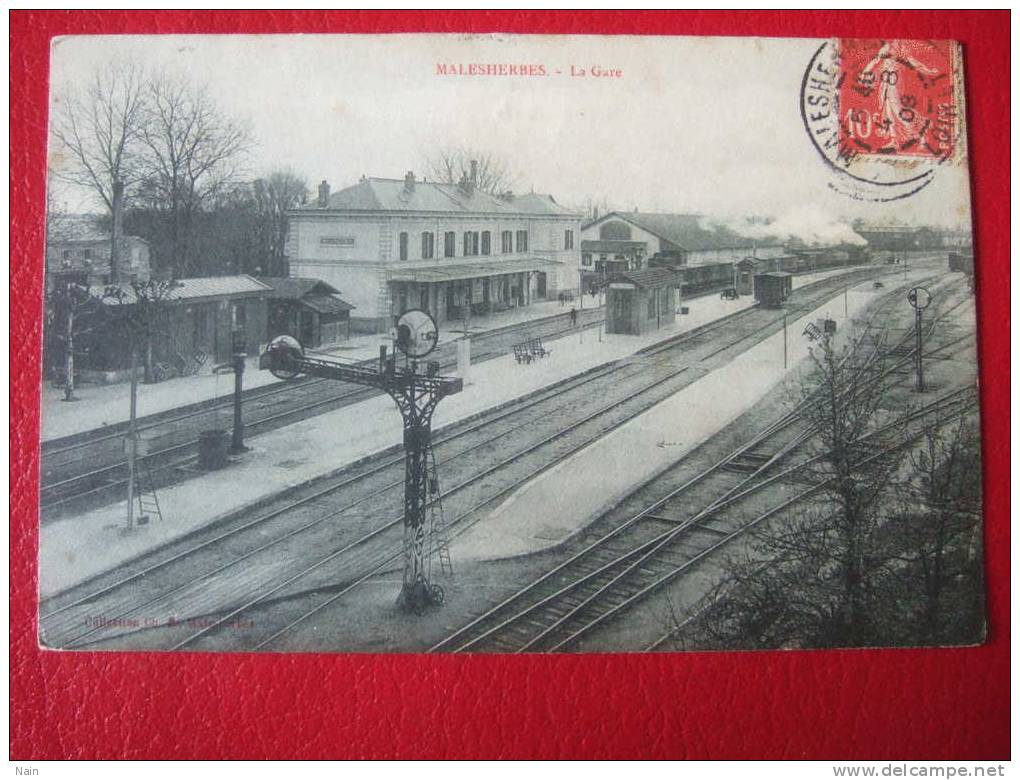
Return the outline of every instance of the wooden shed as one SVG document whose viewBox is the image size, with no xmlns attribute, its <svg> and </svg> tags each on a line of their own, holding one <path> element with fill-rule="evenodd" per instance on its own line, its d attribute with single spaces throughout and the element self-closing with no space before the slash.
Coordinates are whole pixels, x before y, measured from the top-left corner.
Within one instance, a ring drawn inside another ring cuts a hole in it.
<svg viewBox="0 0 1020 780">
<path fill-rule="evenodd" d="M 734 264 L 734 285 L 739 296 L 752 295 L 754 291 L 754 276 L 759 264 L 754 258 L 746 257 Z"/>
<path fill-rule="evenodd" d="M 792 292 L 792 275 L 785 272 L 768 272 L 754 275 L 754 290 L 755 300 L 764 308 L 781 308 Z"/>
<path fill-rule="evenodd" d="M 606 333 L 638 335 L 658 329 L 674 322 L 676 317 L 676 292 L 681 282 L 680 277 L 673 271 L 663 268 L 649 268 L 622 272 L 615 275 L 608 284 L 606 304 Z"/>
<path fill-rule="evenodd" d="M 265 277 L 260 280 L 272 288 L 268 296 L 267 339 L 283 334 L 294 336 L 306 347 L 319 347 L 350 339 L 350 313 L 355 307 L 342 299 L 337 289 L 322 280 L 311 278 L 288 278 Z"/>
</svg>

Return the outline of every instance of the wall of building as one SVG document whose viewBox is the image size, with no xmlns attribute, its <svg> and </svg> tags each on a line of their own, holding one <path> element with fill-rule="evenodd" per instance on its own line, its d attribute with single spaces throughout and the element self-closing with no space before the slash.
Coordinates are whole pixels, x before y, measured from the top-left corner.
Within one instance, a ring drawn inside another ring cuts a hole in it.
<svg viewBox="0 0 1020 780">
<path fill-rule="evenodd" d="M 580 219 L 552 217 L 487 217 L 483 215 L 355 215 L 325 212 L 321 214 L 298 214 L 291 217 L 287 244 L 291 275 L 319 278 L 339 289 L 342 297 L 357 308 L 351 313 L 352 330 L 363 332 L 377 332 L 387 329 L 396 305 L 391 287 L 387 282 L 387 270 L 394 267 L 407 268 L 423 267 L 450 262 L 517 260 L 529 257 L 543 257 L 563 264 L 547 276 L 547 295 L 554 295 L 559 289 L 576 288 L 580 258 Z M 463 233 L 489 231 L 491 236 L 490 255 L 482 255 L 479 236 L 479 254 L 464 255 Z M 433 258 L 422 258 L 422 232 L 434 233 Z M 444 257 L 444 235 L 447 231 L 455 233 L 455 255 Z M 513 252 L 503 253 L 501 235 L 504 230 L 513 232 Z M 403 231 L 409 234 L 407 260 L 399 260 L 400 235 Z M 527 250 L 517 250 L 517 232 L 521 230 L 528 230 Z M 565 248 L 565 230 L 573 230 L 573 248 Z M 533 281 L 532 294 L 538 290 Z"/>
<path fill-rule="evenodd" d="M 110 283 L 111 244 L 107 241 L 50 241 L 46 247 L 46 268 L 49 274 L 76 272 L 86 273 L 89 285 L 100 286 Z M 126 236 L 121 239 L 119 257 L 121 275 L 125 277 L 124 281 L 149 281 L 151 272 L 149 246 L 145 241 L 135 236 Z M 52 288 L 48 277 L 47 291 Z"/>
<path fill-rule="evenodd" d="M 639 335 L 661 328 L 673 323 L 676 317 L 676 294 L 672 287 L 641 288 L 634 286 L 625 287 L 615 283 L 607 289 L 607 333 Z"/>
</svg>

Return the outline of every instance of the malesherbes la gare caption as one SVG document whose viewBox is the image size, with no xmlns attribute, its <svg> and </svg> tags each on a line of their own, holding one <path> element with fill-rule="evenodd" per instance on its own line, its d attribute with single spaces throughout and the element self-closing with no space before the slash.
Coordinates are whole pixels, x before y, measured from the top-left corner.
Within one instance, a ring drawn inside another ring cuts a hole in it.
<svg viewBox="0 0 1020 780">
<path fill-rule="evenodd" d="M 436 63 L 435 75 L 450 76 L 491 76 L 514 77 L 542 77 L 552 75 L 567 75 L 571 77 L 612 78 L 623 78 L 623 69 L 610 66 L 594 65 L 579 66 L 571 64 L 566 70 L 559 68 L 551 68 L 543 64 L 478 63 Z"/>
</svg>

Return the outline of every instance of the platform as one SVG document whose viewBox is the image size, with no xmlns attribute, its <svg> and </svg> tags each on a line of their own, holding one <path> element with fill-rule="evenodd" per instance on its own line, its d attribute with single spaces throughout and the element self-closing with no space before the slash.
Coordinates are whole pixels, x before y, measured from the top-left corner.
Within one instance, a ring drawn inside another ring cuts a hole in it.
<svg viewBox="0 0 1020 780">
<path fill-rule="evenodd" d="M 225 470 L 204 474 L 158 492 L 165 520 L 123 537 L 119 532 L 126 519 L 123 502 L 44 525 L 40 531 L 40 592 L 42 597 L 70 586 L 221 518 L 290 488 L 334 472 L 355 461 L 391 447 L 400 440 L 403 426 L 390 398 L 379 396 L 247 440 L 252 450 Z M 439 406 L 434 421 L 434 429 L 474 415 L 600 365 L 626 357 L 647 346 L 753 305 L 750 297 L 728 302 L 713 296 L 692 300 L 690 312 L 671 326 L 640 337 L 601 334 L 589 329 L 548 343 L 552 357 L 521 368 L 510 353 L 472 367 L 470 381 L 463 392 L 447 399 Z M 801 279 L 803 285 L 830 273 Z M 252 377 L 269 373 L 252 371 Z"/>
</svg>

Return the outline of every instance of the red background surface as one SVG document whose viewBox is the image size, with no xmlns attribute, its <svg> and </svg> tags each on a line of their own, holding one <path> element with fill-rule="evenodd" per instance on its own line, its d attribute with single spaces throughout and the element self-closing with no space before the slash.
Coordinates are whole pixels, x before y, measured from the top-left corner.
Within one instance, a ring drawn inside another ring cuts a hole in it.
<svg viewBox="0 0 1020 780">
<path fill-rule="evenodd" d="M 1009 12 L 696 12 L 690 13 L 578 12 L 398 13 L 264 12 L 16 12 L 11 13 L 11 726 L 12 758 L 570 757 L 741 758 L 1003 758 L 1008 756 L 1009 640 L 1009 381 L 1009 24 Z M 950 38 L 964 42 L 979 270 L 980 354 L 983 382 L 989 633 L 987 645 L 971 649 L 558 657 L 446 657 L 317 655 L 89 654 L 42 652 L 36 646 L 36 588 L 39 374 L 48 49 L 52 36 L 77 33 L 225 33 L 238 32 L 514 32 Z"/>
</svg>

